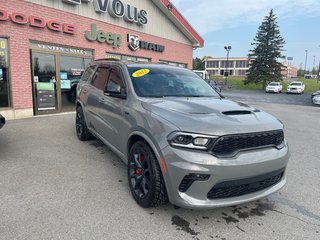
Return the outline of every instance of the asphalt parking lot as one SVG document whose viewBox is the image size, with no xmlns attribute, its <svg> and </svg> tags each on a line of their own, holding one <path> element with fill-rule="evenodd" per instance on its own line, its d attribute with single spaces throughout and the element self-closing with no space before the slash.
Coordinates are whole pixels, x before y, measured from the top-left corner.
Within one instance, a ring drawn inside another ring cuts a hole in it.
<svg viewBox="0 0 320 240">
<path fill-rule="evenodd" d="M 320 129 L 320 108 L 315 107 L 290 104 L 285 105 L 256 102 L 255 106 L 273 114 L 286 124 L 285 133 L 290 145 L 292 154 L 287 171 L 288 183 L 280 192 L 255 202 L 231 207 L 202 211 L 183 209 L 168 205 L 151 209 L 140 208 L 134 201 L 130 194 L 127 182 L 126 167 L 110 150 L 97 140 L 82 142 L 77 140 L 74 127 L 74 113 L 10 121 L 0 131 L 0 239 L 153 239 L 226 239 L 320 239 L 320 181 L 319 177 L 320 165 L 319 157 L 320 153 L 319 143 Z M 238 101 L 242 96 L 232 95 Z"/>
</svg>

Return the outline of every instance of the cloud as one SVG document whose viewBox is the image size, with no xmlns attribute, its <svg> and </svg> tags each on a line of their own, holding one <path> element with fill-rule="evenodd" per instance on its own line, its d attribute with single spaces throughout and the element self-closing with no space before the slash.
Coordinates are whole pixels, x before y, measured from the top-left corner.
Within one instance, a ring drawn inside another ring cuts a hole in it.
<svg viewBox="0 0 320 240">
<path fill-rule="evenodd" d="M 267 15 L 270 9 L 274 9 L 276 14 L 279 18 L 284 19 L 296 16 L 310 14 L 317 16 L 320 16 L 320 0 L 314 0 L 250 0 L 203 0 L 197 1 L 189 0 L 170 0 L 186 18 L 202 35 L 208 33 L 221 29 L 235 27 L 245 22 L 262 22 L 263 17 Z"/>
</svg>

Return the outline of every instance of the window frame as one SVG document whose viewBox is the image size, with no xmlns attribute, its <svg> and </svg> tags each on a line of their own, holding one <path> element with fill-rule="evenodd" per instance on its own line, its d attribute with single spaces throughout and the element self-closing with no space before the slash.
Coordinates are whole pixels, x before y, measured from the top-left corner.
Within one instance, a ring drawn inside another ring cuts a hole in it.
<svg viewBox="0 0 320 240">
<path fill-rule="evenodd" d="M 8 102 L 8 106 L 4 107 L 0 107 L 0 109 L 9 109 L 13 108 L 12 91 L 11 74 L 11 70 L 10 53 L 10 44 L 9 39 L 8 37 L 4 37 L 0 36 L 0 39 L 2 39 L 6 41 L 7 47 L 6 45 L 7 57 L 6 65 L 7 67 L 7 76 L 8 80 L 7 82 L 8 86 L 7 88 Z"/>
</svg>

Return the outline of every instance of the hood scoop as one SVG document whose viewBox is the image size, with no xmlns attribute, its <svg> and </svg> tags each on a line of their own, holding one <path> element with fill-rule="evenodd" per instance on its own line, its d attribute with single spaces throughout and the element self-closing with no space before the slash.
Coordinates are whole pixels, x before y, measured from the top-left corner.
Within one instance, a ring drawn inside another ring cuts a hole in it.
<svg viewBox="0 0 320 240">
<path fill-rule="evenodd" d="M 226 111 L 222 112 L 222 114 L 230 116 L 235 115 L 245 115 L 253 113 L 251 111 L 243 110 L 234 110 L 232 111 Z"/>
</svg>

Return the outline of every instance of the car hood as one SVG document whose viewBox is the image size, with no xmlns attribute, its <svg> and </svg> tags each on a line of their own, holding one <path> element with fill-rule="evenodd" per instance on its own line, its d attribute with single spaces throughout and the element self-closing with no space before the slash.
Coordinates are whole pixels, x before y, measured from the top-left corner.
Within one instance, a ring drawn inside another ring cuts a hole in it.
<svg viewBox="0 0 320 240">
<path fill-rule="evenodd" d="M 163 99 L 147 99 L 142 102 L 143 108 L 165 119 L 178 127 L 182 131 L 202 134 L 219 135 L 253 132 L 267 131 L 279 129 L 283 129 L 283 125 L 274 117 L 266 113 L 248 106 L 242 103 L 232 101 L 227 99 L 209 98 L 167 98 Z"/>
</svg>

